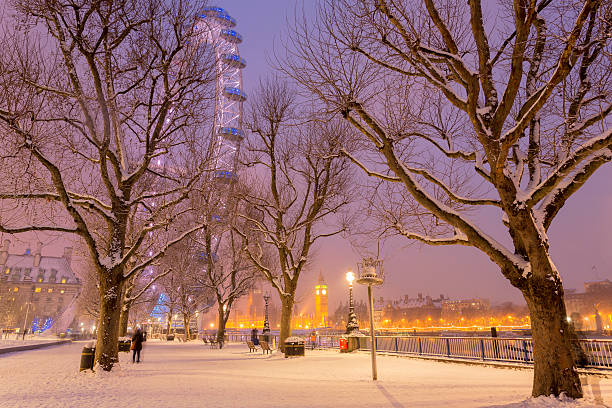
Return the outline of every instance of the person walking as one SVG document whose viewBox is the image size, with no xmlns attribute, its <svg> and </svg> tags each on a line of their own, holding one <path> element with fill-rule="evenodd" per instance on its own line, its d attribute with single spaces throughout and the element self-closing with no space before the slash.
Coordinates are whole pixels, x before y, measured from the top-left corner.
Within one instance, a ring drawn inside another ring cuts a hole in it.
<svg viewBox="0 0 612 408">
<path fill-rule="evenodd" d="M 142 344 L 144 340 L 144 337 L 140 328 L 139 327 L 136 331 L 136 332 L 132 338 L 132 344 L 131 348 L 133 351 L 133 362 L 139 363 L 140 361 L 140 356 L 142 348 Z M 137 360 L 136 358 L 137 355 Z"/>
</svg>

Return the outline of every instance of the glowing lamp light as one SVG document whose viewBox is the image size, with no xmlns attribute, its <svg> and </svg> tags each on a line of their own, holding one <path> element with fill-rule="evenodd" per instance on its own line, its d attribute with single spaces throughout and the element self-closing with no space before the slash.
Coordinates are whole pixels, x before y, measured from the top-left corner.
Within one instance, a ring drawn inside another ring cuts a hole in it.
<svg viewBox="0 0 612 408">
<path fill-rule="evenodd" d="M 210 323 L 210 326 L 211 328 L 214 327 L 214 323 Z"/>
<path fill-rule="evenodd" d="M 354 280 L 355 280 L 355 276 L 353 272 L 352 271 L 348 271 L 346 274 L 346 280 L 350 283 L 348 284 L 352 285 Z"/>
</svg>

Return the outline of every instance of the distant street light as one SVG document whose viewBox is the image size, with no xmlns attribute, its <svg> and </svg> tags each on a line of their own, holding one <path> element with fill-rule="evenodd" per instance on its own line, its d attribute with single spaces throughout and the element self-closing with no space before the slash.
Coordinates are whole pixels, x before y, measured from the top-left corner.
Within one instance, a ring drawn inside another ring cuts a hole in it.
<svg viewBox="0 0 612 408">
<path fill-rule="evenodd" d="M 353 282 L 355 279 L 355 274 L 351 271 L 346 272 L 346 278 L 349 283 L 349 311 L 346 329 L 346 334 L 351 334 L 357 332 L 359 328 L 356 315 L 354 311 L 353 292 Z"/>
</svg>

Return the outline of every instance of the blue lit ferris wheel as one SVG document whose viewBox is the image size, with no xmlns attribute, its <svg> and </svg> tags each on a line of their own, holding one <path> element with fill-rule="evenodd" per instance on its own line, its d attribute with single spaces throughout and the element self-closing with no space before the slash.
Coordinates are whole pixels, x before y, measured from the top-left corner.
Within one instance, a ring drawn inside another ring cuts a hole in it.
<svg viewBox="0 0 612 408">
<path fill-rule="evenodd" d="M 210 141 L 205 155 L 210 177 L 206 178 L 216 187 L 214 191 L 220 203 L 219 212 L 211 216 L 211 222 L 224 223 L 229 210 L 230 197 L 232 186 L 237 180 L 237 168 L 240 146 L 245 137 L 243 127 L 243 104 L 246 99 L 242 78 L 242 71 L 246 66 L 246 60 L 240 56 L 238 46 L 242 41 L 242 36 L 234 30 L 237 22 L 222 7 L 207 7 L 197 16 L 194 28 L 197 40 L 195 46 L 209 46 L 214 54 L 216 75 L 215 107 Z M 163 298 L 164 294 L 152 288 L 159 298 L 151 316 L 160 319 L 164 313 Z M 216 253 L 221 243 L 221 232 L 213 238 L 214 245 L 212 256 L 215 263 L 218 258 Z M 197 251 L 200 258 L 205 255 L 203 251 Z"/>
<path fill-rule="evenodd" d="M 213 177 L 219 183 L 231 184 L 237 179 L 236 171 L 239 148 L 241 143 L 245 136 L 242 126 L 243 116 L 243 103 L 246 99 L 242 81 L 242 71 L 246 66 L 246 60 L 239 55 L 238 45 L 243 41 L 241 35 L 233 29 L 236 25 L 236 20 L 229 15 L 223 8 L 215 7 L 206 7 L 199 16 L 195 28 L 199 38 L 213 47 L 216 61 L 216 75 L 217 79 L 215 101 L 215 109 L 212 134 L 207 154 L 207 158 L 213 169 Z"/>
</svg>

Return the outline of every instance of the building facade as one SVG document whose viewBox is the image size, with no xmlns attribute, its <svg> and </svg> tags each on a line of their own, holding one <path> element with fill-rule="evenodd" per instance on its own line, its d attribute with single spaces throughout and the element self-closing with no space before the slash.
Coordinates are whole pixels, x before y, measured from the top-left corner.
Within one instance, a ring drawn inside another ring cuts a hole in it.
<svg viewBox="0 0 612 408">
<path fill-rule="evenodd" d="M 0 327 L 11 330 L 22 330 L 26 328 L 30 331 L 44 331 L 50 329 L 58 332 L 66 330 L 74 318 L 75 310 L 75 300 L 81 290 L 81 282 L 75 275 L 71 268 L 72 248 L 67 246 L 61 256 L 42 256 L 42 244 L 38 243 L 34 251 L 28 249 L 22 254 L 10 254 L 10 240 L 5 240 L 0 252 Z"/>
</svg>

